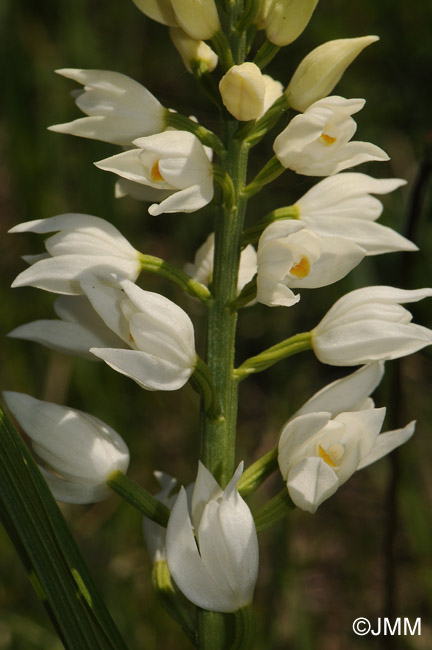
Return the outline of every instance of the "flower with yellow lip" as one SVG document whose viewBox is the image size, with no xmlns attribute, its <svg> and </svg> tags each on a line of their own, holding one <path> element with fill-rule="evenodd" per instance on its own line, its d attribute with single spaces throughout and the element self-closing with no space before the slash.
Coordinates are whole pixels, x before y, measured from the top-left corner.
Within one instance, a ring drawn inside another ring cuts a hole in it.
<svg viewBox="0 0 432 650">
<path fill-rule="evenodd" d="M 415 423 L 411 422 L 404 428 L 379 435 L 385 415 L 385 408 L 367 408 L 366 410 L 343 412 L 335 416 L 328 412 L 308 412 L 288 421 L 281 433 L 278 451 L 279 467 L 291 498 L 299 508 L 313 513 L 323 501 L 327 499 L 358 470 L 378 460 L 409 439 L 414 431 Z"/>
<path fill-rule="evenodd" d="M 293 288 L 318 288 L 335 282 L 343 277 L 363 259 L 365 252 L 360 246 L 341 237 L 328 237 L 322 238 L 307 228 L 304 223 L 294 220 L 285 220 L 272 223 L 264 231 L 259 241 L 257 256 L 257 300 L 269 306 L 285 305 L 290 306 L 299 301 L 300 296 L 292 291 Z"/>
<path fill-rule="evenodd" d="M 149 214 L 158 215 L 167 212 L 193 212 L 208 204 L 212 200 L 214 191 L 213 182 L 213 169 L 207 151 L 196 137 L 190 132 L 175 130 L 168 130 L 162 133 L 134 140 L 135 148 L 95 163 L 101 169 L 112 172 L 123 178 L 160 192 L 161 203 L 150 205 Z"/>
<path fill-rule="evenodd" d="M 388 155 L 380 148 L 370 143 L 355 141 L 350 141 L 356 130 L 356 124 L 351 115 L 361 110 L 366 102 L 362 99 L 347 99 L 337 96 L 331 96 L 313 103 L 304 113 L 294 117 L 288 125 L 276 139 L 273 147 L 277 158 L 282 165 L 300 174 L 312 176 L 327 176 L 335 174 L 342 170 L 373 160 L 384 161 L 388 160 Z"/>
</svg>

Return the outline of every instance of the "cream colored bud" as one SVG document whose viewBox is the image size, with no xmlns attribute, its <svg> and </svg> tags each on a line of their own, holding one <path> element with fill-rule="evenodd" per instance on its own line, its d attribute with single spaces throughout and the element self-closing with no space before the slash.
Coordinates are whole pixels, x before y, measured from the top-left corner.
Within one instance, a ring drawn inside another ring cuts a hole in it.
<svg viewBox="0 0 432 650">
<path fill-rule="evenodd" d="M 264 107 L 264 103 L 266 84 L 259 67 L 249 61 L 240 65 L 231 67 L 221 80 L 219 86 L 223 102 L 228 111 L 237 119 L 241 121 L 247 121 L 256 119 L 262 115 Z"/>
<path fill-rule="evenodd" d="M 214 0 L 170 0 L 179 25 L 179 26 L 193 38 L 199 40 L 204 40 L 211 39 L 217 31 L 221 30 L 217 9 Z"/>
<path fill-rule="evenodd" d="M 340 39 L 327 42 L 316 48 L 307 55 L 298 66 L 285 92 L 289 104 L 298 111 L 304 111 L 313 103 L 327 96 L 334 88 L 342 76 L 345 70 L 364 48 L 380 38 L 372 35 L 348 39 Z"/>
<path fill-rule="evenodd" d="M 146 15 L 153 20 L 162 24 L 169 26 L 177 26 L 177 20 L 171 4 L 171 0 L 133 0 L 134 4 Z"/>
<path fill-rule="evenodd" d="M 267 37 L 270 42 L 278 46 L 285 46 L 296 40 L 304 30 L 307 25 L 319 0 L 270 0 L 267 6 L 264 25 Z"/>
<path fill-rule="evenodd" d="M 192 67 L 194 63 L 200 64 L 200 68 L 205 68 L 210 72 L 216 68 L 218 62 L 218 58 L 216 54 L 207 44 L 200 40 L 197 40 L 191 37 L 180 28 L 171 28 L 169 31 L 172 42 L 179 53 L 186 68 L 189 72 L 193 72 Z"/>
</svg>

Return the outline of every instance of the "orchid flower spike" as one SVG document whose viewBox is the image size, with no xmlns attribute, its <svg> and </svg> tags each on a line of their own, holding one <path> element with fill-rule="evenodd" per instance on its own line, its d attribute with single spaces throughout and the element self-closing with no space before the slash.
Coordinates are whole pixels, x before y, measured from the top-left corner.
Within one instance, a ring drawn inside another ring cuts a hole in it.
<svg viewBox="0 0 432 650">
<path fill-rule="evenodd" d="M 167 212 L 193 212 L 208 204 L 212 199 L 214 194 L 213 179 L 213 169 L 206 150 L 197 138 L 192 133 L 184 131 L 169 130 L 159 134 L 134 140 L 135 148 L 95 163 L 98 168 L 115 173 L 121 177 L 163 193 L 160 198 L 161 202 L 150 206 L 149 214 L 158 215 Z"/>
<path fill-rule="evenodd" d="M 121 281 L 118 288 L 102 285 L 88 277 L 82 281 L 82 288 L 96 312 L 106 324 L 130 349 L 99 347 L 89 349 L 92 353 L 118 372 L 131 378 L 143 388 L 149 390 L 177 390 L 187 382 L 194 371 L 197 360 L 195 349 L 193 324 L 187 314 L 178 306 L 160 294 L 143 290 L 130 281 Z"/>
<path fill-rule="evenodd" d="M 237 484 L 243 470 L 243 463 L 240 464 L 228 486 L 223 491 L 203 464 L 199 463 L 198 474 L 193 493 L 191 511 L 189 512 L 186 491 L 182 487 L 172 510 L 167 529 L 166 540 L 166 553 L 169 570 L 177 585 L 187 598 L 201 608 L 217 612 L 235 612 L 251 603 L 258 570 L 258 543 L 253 517 L 247 505 L 238 493 Z"/>
<path fill-rule="evenodd" d="M 126 278 L 133 281 L 137 279 L 141 269 L 139 254 L 112 224 L 100 218 L 84 214 L 63 214 L 47 219 L 40 219 L 19 224 L 11 229 L 9 233 L 33 232 L 42 234 L 58 231 L 56 235 L 52 236 L 45 240 L 45 247 L 48 253 L 47 257 L 39 258 L 27 269 L 20 273 L 14 281 L 12 287 L 30 286 L 61 294 L 81 294 L 80 277 L 89 272 L 107 282 L 115 273 L 118 278 Z"/>
<path fill-rule="evenodd" d="M 416 251 L 418 246 L 386 226 L 374 222 L 381 215 L 383 208 L 382 202 L 371 194 L 386 194 L 404 185 L 406 181 L 399 179 L 376 179 L 365 174 L 350 172 L 343 172 L 324 179 L 317 183 L 296 202 L 295 207 L 298 212 L 298 218 L 317 234 L 324 237 L 331 236 L 343 237 L 362 247 L 368 256 L 398 251 Z"/>
<path fill-rule="evenodd" d="M 295 173 L 311 176 L 328 176 L 350 167 L 369 161 L 385 161 L 389 159 L 388 155 L 380 148 L 368 142 L 349 142 L 356 131 L 356 124 L 351 115 L 361 110 L 366 102 L 362 99 L 347 99 L 337 96 L 332 96 L 320 100 L 309 106 L 303 114 L 295 116 L 274 141 L 274 151 L 280 163 L 286 168 L 292 169 Z"/>
<path fill-rule="evenodd" d="M 322 362 L 330 365 L 351 366 L 382 360 L 390 360 L 411 354 L 432 343 L 432 330 L 417 324 L 411 323 L 412 314 L 399 303 L 415 302 L 432 296 L 432 288 L 405 290 L 386 286 L 373 286 L 355 290 L 341 297 L 331 308 L 320 322 L 312 331 L 312 346 L 317 357 Z"/>
<path fill-rule="evenodd" d="M 359 264 L 365 255 L 364 249 L 350 241 L 341 237 L 320 237 L 299 220 L 281 220 L 270 224 L 264 231 L 259 241 L 257 256 L 258 271 L 257 280 L 257 300 L 269 306 L 281 305 L 290 306 L 300 301 L 300 295 L 293 292 L 293 288 L 316 288 L 329 285 L 339 280 Z"/>
<path fill-rule="evenodd" d="M 330 412 L 317 412 L 303 414 L 289 421 L 282 430 L 279 443 L 278 456 L 279 467 L 291 498 L 298 507 L 312 513 L 358 470 L 378 460 L 406 441 L 412 436 L 415 426 L 414 421 L 401 429 L 379 435 L 385 415 L 385 409 L 369 408 L 365 410 L 338 413 L 334 418 Z"/>
<path fill-rule="evenodd" d="M 33 448 L 38 457 L 50 468 L 40 468 L 55 498 L 66 503 L 81 504 L 97 502 L 106 498 L 112 493 L 106 483 L 114 472 L 126 473 L 129 463 L 129 451 L 123 439 L 110 427 L 97 418 L 81 411 L 36 399 L 28 395 L 14 392 L 3 392 L 5 403 L 24 431 L 31 439 Z"/>
<path fill-rule="evenodd" d="M 55 125 L 48 127 L 50 131 L 69 134 L 81 137 L 95 139 L 119 145 L 131 145 L 132 141 L 138 137 L 150 135 L 164 131 L 166 127 L 165 118 L 168 111 L 160 103 L 145 87 L 127 76 L 117 72 L 98 70 L 68 69 L 56 70 L 58 74 L 82 84 L 84 89 L 74 94 L 76 104 L 87 117 L 77 119 L 71 122 Z"/>
</svg>

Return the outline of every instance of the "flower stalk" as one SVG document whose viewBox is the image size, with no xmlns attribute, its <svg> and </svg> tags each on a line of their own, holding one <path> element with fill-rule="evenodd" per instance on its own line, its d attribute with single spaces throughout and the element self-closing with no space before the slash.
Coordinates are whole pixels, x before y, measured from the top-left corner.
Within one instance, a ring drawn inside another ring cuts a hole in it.
<svg viewBox="0 0 432 650">
<path fill-rule="evenodd" d="M 305 350 L 311 349 L 312 345 L 311 341 L 312 337 L 310 332 L 305 332 L 293 336 L 271 347 L 257 355 L 246 360 L 242 365 L 235 369 L 234 374 L 237 380 L 241 381 L 251 374 L 265 370 L 284 358 L 291 356 Z"/>
</svg>

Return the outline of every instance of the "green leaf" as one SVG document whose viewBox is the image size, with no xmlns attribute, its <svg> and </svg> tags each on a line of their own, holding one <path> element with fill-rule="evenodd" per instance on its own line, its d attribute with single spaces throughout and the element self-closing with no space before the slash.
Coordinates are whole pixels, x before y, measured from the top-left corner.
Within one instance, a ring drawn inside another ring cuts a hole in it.
<svg viewBox="0 0 432 650">
<path fill-rule="evenodd" d="M 5 413 L 0 408 L 0 518 L 27 570 L 35 591 L 42 601 L 66 650 L 127 650 L 127 647 L 93 583 L 83 559 L 62 515 L 50 491 L 30 453 Z"/>
</svg>

